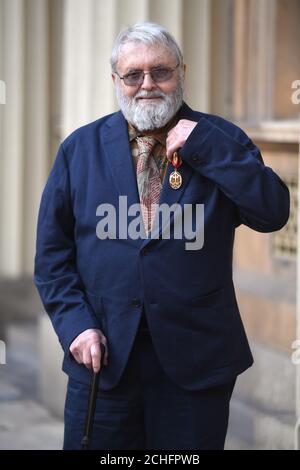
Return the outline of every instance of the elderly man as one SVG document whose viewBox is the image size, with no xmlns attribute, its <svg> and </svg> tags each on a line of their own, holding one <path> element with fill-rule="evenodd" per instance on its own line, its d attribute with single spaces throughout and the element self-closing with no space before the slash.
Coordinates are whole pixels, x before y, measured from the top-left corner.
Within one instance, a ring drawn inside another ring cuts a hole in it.
<svg viewBox="0 0 300 470">
<path fill-rule="evenodd" d="M 101 368 L 91 449 L 123 449 L 223 449 L 227 430 L 230 398 L 237 376 L 252 365 L 253 361 L 239 313 L 232 280 L 232 256 L 235 228 L 242 223 L 259 232 L 272 232 L 284 226 L 289 217 L 289 191 L 272 169 L 265 166 L 258 149 L 240 128 L 219 117 L 194 111 L 183 102 L 183 88 L 185 69 L 181 52 L 173 37 L 157 24 L 139 23 L 121 32 L 116 41 L 111 57 L 112 75 L 120 111 L 104 117 L 75 131 L 61 145 L 42 197 L 39 216 L 35 270 L 35 282 L 65 353 L 63 367 L 69 378 L 65 409 L 65 430 L 64 449 L 79 449 L 83 433 L 91 372 L 100 370 L 100 342 L 105 345 L 104 364 Z M 183 219 L 189 219 L 196 239 L 202 233 L 203 242 L 187 247 L 188 234 L 175 235 L 174 228 L 183 223 L 178 214 L 185 207 L 189 208 Z M 158 216 L 160 208 L 176 208 L 162 224 Z M 202 218 L 197 216 L 197 207 L 203 207 Z"/>
</svg>

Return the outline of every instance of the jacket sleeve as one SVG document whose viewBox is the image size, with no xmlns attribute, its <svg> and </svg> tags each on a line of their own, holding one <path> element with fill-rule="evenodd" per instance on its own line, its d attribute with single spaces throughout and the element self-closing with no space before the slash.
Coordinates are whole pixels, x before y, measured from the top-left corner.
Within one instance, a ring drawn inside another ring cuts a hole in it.
<svg viewBox="0 0 300 470">
<path fill-rule="evenodd" d="M 212 123 L 206 118 L 201 118 L 180 151 L 181 157 L 197 171 L 214 182 L 227 197 L 235 204 L 237 211 L 236 227 L 242 223 L 259 232 L 272 232 L 280 229 L 287 223 L 289 216 L 290 198 L 288 188 L 272 169 L 265 166 L 259 150 L 242 130 L 231 124 L 233 130 L 229 133 Z"/>
<path fill-rule="evenodd" d="M 69 174 L 62 145 L 60 147 L 55 162 L 42 195 L 38 218 L 36 248 L 34 281 L 40 295 L 43 305 L 51 320 L 63 349 L 68 353 L 70 344 L 80 333 L 89 328 L 100 328 L 97 319 L 85 298 L 83 285 L 76 268 L 76 249 L 74 239 L 74 218 L 70 195 Z"/>
</svg>

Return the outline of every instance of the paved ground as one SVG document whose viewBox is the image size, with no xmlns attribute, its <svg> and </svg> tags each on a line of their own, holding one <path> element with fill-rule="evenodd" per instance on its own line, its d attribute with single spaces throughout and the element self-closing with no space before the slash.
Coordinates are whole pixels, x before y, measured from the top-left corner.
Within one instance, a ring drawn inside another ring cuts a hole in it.
<svg viewBox="0 0 300 470">
<path fill-rule="evenodd" d="M 16 449 L 33 450 L 54 449 L 61 449 L 62 445 L 63 425 L 62 420 L 51 415 L 40 403 L 39 396 L 38 376 L 40 364 L 37 356 L 36 335 L 36 325 L 31 321 L 28 325 L 15 325 L 9 328 L 7 339 L 8 343 L 7 350 L 6 365 L 0 365 L 0 449 L 12 450 Z"/>
<path fill-rule="evenodd" d="M 0 449 L 12 450 L 16 449 L 23 450 L 35 450 L 62 449 L 63 423 L 61 419 L 52 415 L 39 401 L 39 385 L 38 381 L 40 364 L 38 356 L 37 341 L 37 331 L 36 324 L 32 321 L 25 324 L 15 324 L 7 329 L 7 350 L 6 365 L 0 365 Z M 226 446 L 227 449 L 249 449 L 250 447 L 232 435 L 229 430 Z"/>
</svg>

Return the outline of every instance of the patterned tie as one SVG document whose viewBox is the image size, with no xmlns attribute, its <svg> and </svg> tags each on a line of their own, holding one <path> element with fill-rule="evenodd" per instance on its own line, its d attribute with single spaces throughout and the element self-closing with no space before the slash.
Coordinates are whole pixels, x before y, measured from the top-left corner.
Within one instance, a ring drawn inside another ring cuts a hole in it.
<svg viewBox="0 0 300 470">
<path fill-rule="evenodd" d="M 162 186 L 158 167 L 151 153 L 154 147 L 157 142 L 156 139 L 150 136 L 143 136 L 141 137 L 136 137 L 138 148 L 138 159 L 136 171 L 137 175 L 137 183 L 140 197 L 141 209 L 145 230 L 147 234 L 151 229 L 155 213 L 155 206 L 152 205 L 159 203 L 160 194 Z"/>
</svg>

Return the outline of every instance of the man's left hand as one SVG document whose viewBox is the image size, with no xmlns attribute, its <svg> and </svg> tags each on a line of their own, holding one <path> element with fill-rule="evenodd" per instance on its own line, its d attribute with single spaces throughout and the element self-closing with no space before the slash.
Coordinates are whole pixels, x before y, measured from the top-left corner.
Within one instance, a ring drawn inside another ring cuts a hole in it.
<svg viewBox="0 0 300 470">
<path fill-rule="evenodd" d="M 167 157 L 170 162 L 175 151 L 176 151 L 184 145 L 187 139 L 197 124 L 197 122 L 189 120 L 183 119 L 177 123 L 177 125 L 170 130 L 167 137 L 166 142 Z"/>
</svg>

